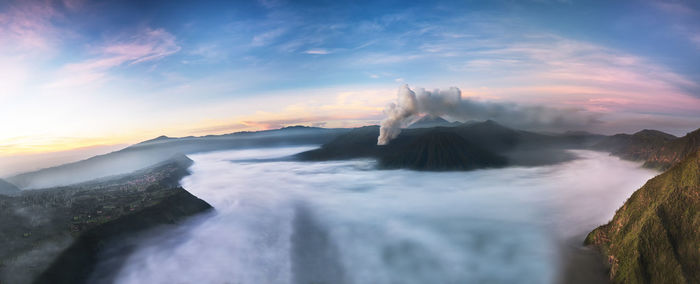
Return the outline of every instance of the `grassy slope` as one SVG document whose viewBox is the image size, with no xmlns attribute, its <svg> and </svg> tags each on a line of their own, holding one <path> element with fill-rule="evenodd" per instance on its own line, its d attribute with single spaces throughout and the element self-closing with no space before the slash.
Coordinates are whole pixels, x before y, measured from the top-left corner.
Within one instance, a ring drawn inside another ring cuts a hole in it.
<svg viewBox="0 0 700 284">
<path fill-rule="evenodd" d="M 700 151 L 697 151 L 664 173 L 650 180 L 632 195 L 618 211 L 609 223 L 594 230 L 586 238 L 586 243 L 599 247 L 611 266 L 610 276 L 614 283 L 700 283 L 700 215 L 698 211 L 700 207 Z"/>
</svg>

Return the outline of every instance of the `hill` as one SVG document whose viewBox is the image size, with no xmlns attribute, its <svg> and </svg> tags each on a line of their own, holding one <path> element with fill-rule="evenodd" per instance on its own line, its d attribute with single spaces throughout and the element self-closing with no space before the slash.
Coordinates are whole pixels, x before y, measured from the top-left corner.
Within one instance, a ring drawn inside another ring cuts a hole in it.
<svg viewBox="0 0 700 284">
<path fill-rule="evenodd" d="M 193 162 L 181 154 L 149 168 L 124 175 L 119 175 L 65 187 L 23 191 L 17 196 L 0 196 L 0 244 L 0 283 L 31 283 L 39 275 L 44 274 L 42 283 L 82 283 L 94 263 L 86 260 L 94 259 L 103 245 L 95 245 L 124 240 L 127 235 L 162 224 L 168 224 L 210 209 L 207 203 L 193 196 L 179 186 L 179 180 L 188 173 L 187 169 Z"/>
<path fill-rule="evenodd" d="M 631 135 L 627 134 L 618 134 L 604 138 L 604 139 L 592 147 L 594 149 L 607 151 L 614 155 L 618 156 L 624 159 L 633 160 L 645 160 L 661 148 L 667 143 L 677 138 L 677 137 L 660 131 L 652 130 L 643 130 Z"/>
<path fill-rule="evenodd" d="M 657 150 L 652 153 L 647 157 L 644 165 L 647 167 L 658 168 L 663 170 L 667 169 L 683 160 L 687 156 L 699 150 L 700 150 L 700 129 L 695 130 L 695 131 L 688 133 L 684 136 L 670 141 L 664 144 Z"/>
<path fill-rule="evenodd" d="M 15 195 L 20 193 L 20 190 L 14 185 L 2 179 L 0 179 L 0 195 Z"/>
<path fill-rule="evenodd" d="M 465 124 L 454 127 L 414 128 L 404 129 L 399 136 L 383 147 L 377 145 L 379 126 L 360 127 L 341 135 L 317 149 L 298 154 L 296 157 L 301 160 L 312 161 L 337 160 L 359 158 L 373 158 L 378 160 L 380 167 L 393 168 L 407 168 L 423 170 L 462 170 L 507 165 L 539 165 L 559 162 L 574 158 L 563 150 L 573 148 L 584 148 L 599 137 L 578 134 L 572 135 L 565 134 L 549 135 L 511 129 L 489 120 L 484 122 Z M 453 159 L 463 159 L 459 164 Z M 426 163 L 418 162 L 425 158 Z"/>
<path fill-rule="evenodd" d="M 21 189 L 30 189 L 63 186 L 87 181 L 102 177 L 128 173 L 160 163 L 175 155 L 229 149 L 269 147 L 289 145 L 316 145 L 325 143 L 348 130 L 344 129 L 328 129 L 297 126 L 273 130 L 253 132 L 242 132 L 222 135 L 195 137 L 172 138 L 163 136 L 136 144 L 121 150 L 72 163 L 21 174 L 8 178 L 9 181 Z"/>
<path fill-rule="evenodd" d="M 633 194 L 616 213 L 610 222 L 594 230 L 587 236 L 585 243 L 599 248 L 606 257 L 610 265 L 610 276 L 614 283 L 700 283 L 700 229 L 700 157 L 700 151 L 696 151 L 665 172 L 653 178 Z"/>
<path fill-rule="evenodd" d="M 645 167 L 666 170 L 679 162 L 689 155 L 700 149 L 700 128 L 679 138 L 669 134 L 653 130 L 643 130 L 632 135 L 624 134 L 617 134 L 606 138 L 591 147 L 592 149 L 606 151 L 627 160 L 643 161 Z"/>
</svg>

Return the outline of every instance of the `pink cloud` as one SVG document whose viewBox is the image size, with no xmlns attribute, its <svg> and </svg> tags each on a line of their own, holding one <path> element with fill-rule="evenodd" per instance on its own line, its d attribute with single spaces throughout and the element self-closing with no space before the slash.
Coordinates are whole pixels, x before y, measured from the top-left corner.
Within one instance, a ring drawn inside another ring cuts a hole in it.
<svg viewBox="0 0 700 284">
<path fill-rule="evenodd" d="M 494 80 L 495 84 L 489 88 L 488 95 L 530 103 L 572 105 L 595 111 L 670 112 L 693 114 L 700 108 L 700 99 L 687 90 L 700 90 L 699 84 L 662 66 L 643 58 L 593 44 L 550 35 L 544 35 L 531 42 L 526 41 L 504 44 L 502 48 L 487 50 L 476 54 L 479 64 L 467 63 L 463 70 L 472 71 L 509 70 L 507 74 Z M 500 86 L 500 82 L 509 82 L 507 87 Z"/>
<path fill-rule="evenodd" d="M 95 51 L 99 54 L 97 57 L 78 63 L 68 65 L 67 68 L 74 70 L 81 70 L 104 69 L 118 66 L 124 64 L 136 64 L 160 59 L 178 52 L 181 48 L 177 44 L 174 36 L 163 29 L 153 29 L 147 28 L 134 35 L 125 39 L 113 40 L 111 44 L 104 45 Z"/>
<path fill-rule="evenodd" d="M 57 81 L 49 85 L 52 87 L 57 87 L 80 86 L 107 78 L 107 71 L 112 68 L 124 65 L 131 65 L 158 60 L 178 52 L 181 48 L 176 42 L 175 36 L 162 29 L 154 29 L 146 28 L 132 36 L 125 38 L 114 39 L 110 43 L 95 49 L 96 56 L 82 62 L 67 64 L 59 71 L 62 75 Z"/>
<path fill-rule="evenodd" d="M 54 20 L 62 18 L 62 15 L 53 8 L 50 2 L 27 1 L 25 2 L 15 2 L 7 3 L 8 7 L 6 11 L 0 14 L 0 45 L 3 49 L 15 51 L 23 51 L 37 49 L 44 50 L 50 47 L 50 43 L 58 33 L 52 22 Z"/>
</svg>

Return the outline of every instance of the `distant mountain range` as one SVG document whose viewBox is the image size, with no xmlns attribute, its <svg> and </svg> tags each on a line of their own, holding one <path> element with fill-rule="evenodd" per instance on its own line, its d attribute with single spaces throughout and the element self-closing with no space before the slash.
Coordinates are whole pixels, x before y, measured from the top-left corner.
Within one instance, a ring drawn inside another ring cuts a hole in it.
<svg viewBox="0 0 700 284">
<path fill-rule="evenodd" d="M 581 132 L 569 132 L 561 134 L 531 132 L 508 128 L 493 121 L 461 123 L 451 123 L 439 117 L 422 117 L 387 145 L 377 145 L 379 126 L 369 126 L 351 129 L 329 129 L 306 127 L 289 127 L 275 130 L 194 137 L 172 138 L 163 136 L 136 144 L 119 151 L 60 166 L 14 176 L 5 181 L 0 180 L 0 223 L 3 233 L 0 239 L 7 246 L 0 247 L 0 282 L 38 276 L 45 283 L 83 283 L 102 241 L 116 241 L 120 232 L 135 232 L 165 223 L 174 222 L 191 215 L 209 210 L 210 206 L 179 187 L 178 182 L 192 162 L 182 154 L 221 150 L 298 145 L 323 145 L 319 148 L 298 154 L 294 158 L 305 161 L 317 161 L 368 158 L 376 159 L 379 168 L 392 169 L 399 168 L 434 171 L 467 170 L 515 165 L 546 165 L 574 159 L 567 149 L 592 149 L 606 151 L 626 159 L 644 161 L 647 167 L 669 170 L 649 181 L 632 195 L 609 223 L 591 232 L 586 239 L 586 243 L 600 248 L 610 264 L 611 280 L 620 283 L 700 283 L 699 218 L 700 200 L 700 129 L 679 138 L 659 131 L 645 130 L 632 134 L 605 136 Z M 36 224 L 24 221 L 28 211 L 34 216 L 44 216 L 48 223 Z M 78 240 L 72 247 L 60 239 Z M 30 188 L 47 188 L 38 190 L 18 191 Z M 62 261 L 48 263 L 58 256 Z M 47 252 L 41 246 L 52 247 Z"/>
<path fill-rule="evenodd" d="M 126 174 L 159 163 L 175 155 L 221 150 L 266 147 L 322 144 L 321 148 L 297 155 L 299 160 L 316 161 L 361 158 L 373 158 L 378 160 L 381 168 L 407 168 L 421 170 L 460 170 L 511 165 L 537 166 L 566 161 L 574 158 L 566 149 L 592 149 L 607 151 L 626 159 L 645 161 L 647 166 L 664 169 L 677 162 L 700 145 L 700 130 L 679 138 L 656 130 L 644 130 L 631 135 L 625 134 L 606 136 L 583 132 L 549 133 L 539 133 L 512 129 L 491 121 L 461 123 L 448 121 L 436 116 L 424 116 L 416 121 L 386 146 L 376 146 L 379 129 L 378 125 L 349 129 L 330 129 L 298 126 L 264 131 L 176 138 L 162 136 L 136 144 L 121 150 L 76 162 L 9 177 L 7 181 L 22 189 L 32 189 L 73 184 L 117 174 Z M 454 157 L 470 158 L 457 164 Z"/>
<path fill-rule="evenodd" d="M 632 195 L 616 213 L 609 223 L 596 229 L 588 235 L 585 242 L 600 249 L 610 265 L 610 276 L 614 283 L 700 283 L 700 151 L 696 150 L 663 173 L 650 180 Z M 678 156 L 680 152 L 674 152 L 673 157 Z"/>
<path fill-rule="evenodd" d="M 341 134 L 348 132 L 348 129 L 330 129 L 310 127 L 296 126 L 273 130 L 253 132 L 241 132 L 230 134 L 195 137 L 172 138 L 163 136 L 136 144 L 121 150 L 76 162 L 16 175 L 6 179 L 21 189 L 32 189 L 68 185 L 114 175 L 125 174 L 157 164 L 179 154 L 185 154 L 230 149 L 302 145 L 318 145 L 329 141 Z"/>
</svg>

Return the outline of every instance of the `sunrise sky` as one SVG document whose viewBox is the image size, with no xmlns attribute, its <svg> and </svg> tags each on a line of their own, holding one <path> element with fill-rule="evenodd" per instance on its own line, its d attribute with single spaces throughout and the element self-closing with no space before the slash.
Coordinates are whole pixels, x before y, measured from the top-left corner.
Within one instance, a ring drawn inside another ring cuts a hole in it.
<svg viewBox="0 0 700 284">
<path fill-rule="evenodd" d="M 355 1 L 352 5 L 333 1 L 108 1 L 64 0 L 22 1 L 2 0 L 0 8 L 0 158 L 84 148 L 107 147 L 111 149 L 161 135 L 178 136 L 214 134 L 274 128 L 296 124 L 335 127 L 375 124 L 382 119 L 384 106 L 396 97 L 397 88 L 403 84 L 431 89 L 459 86 L 464 96 L 479 100 L 563 108 L 575 108 L 596 114 L 600 121 L 586 130 L 607 134 L 653 128 L 679 135 L 700 127 L 700 2 L 694 1 L 405 1 Z"/>
</svg>

